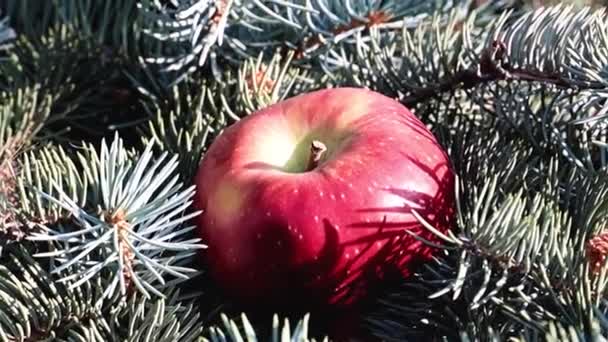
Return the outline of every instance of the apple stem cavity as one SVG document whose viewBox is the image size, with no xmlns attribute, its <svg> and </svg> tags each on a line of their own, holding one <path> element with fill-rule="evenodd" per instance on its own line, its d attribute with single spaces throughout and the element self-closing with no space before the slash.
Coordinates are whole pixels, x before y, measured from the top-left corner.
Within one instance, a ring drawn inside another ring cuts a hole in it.
<svg viewBox="0 0 608 342">
<path fill-rule="evenodd" d="M 311 144 L 311 148 L 310 151 L 311 151 L 308 162 L 308 165 L 306 169 L 308 171 L 310 171 L 314 169 L 318 166 L 320 162 L 322 157 L 327 150 L 327 148 L 325 144 L 317 140 L 313 140 Z"/>
</svg>

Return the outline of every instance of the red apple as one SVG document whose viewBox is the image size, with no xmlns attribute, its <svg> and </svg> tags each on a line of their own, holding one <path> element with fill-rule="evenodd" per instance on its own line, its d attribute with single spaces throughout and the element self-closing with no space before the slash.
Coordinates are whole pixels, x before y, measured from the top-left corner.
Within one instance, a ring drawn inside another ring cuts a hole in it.
<svg viewBox="0 0 608 342">
<path fill-rule="evenodd" d="M 302 299 L 308 302 L 343 306 L 355 303 L 377 282 L 388 274 L 409 275 L 414 260 L 430 256 L 431 248 L 407 234 L 408 230 L 432 241 L 436 241 L 412 213 L 412 208 L 441 232 L 450 228 L 454 211 L 454 176 L 447 156 L 430 131 L 406 108 L 396 101 L 376 92 L 354 88 L 338 88 L 317 91 L 293 97 L 252 114 L 224 130 L 212 144 L 202 161 L 196 178 L 197 192 L 196 205 L 203 210 L 198 223 L 200 235 L 208 246 L 203 255 L 211 275 L 224 290 L 240 299 L 257 302 L 280 298 Z"/>
</svg>

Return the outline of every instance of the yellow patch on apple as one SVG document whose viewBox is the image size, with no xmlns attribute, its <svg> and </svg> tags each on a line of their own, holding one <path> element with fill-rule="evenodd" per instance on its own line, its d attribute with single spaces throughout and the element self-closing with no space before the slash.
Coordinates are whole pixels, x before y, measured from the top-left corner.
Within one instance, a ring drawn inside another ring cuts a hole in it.
<svg viewBox="0 0 608 342">
<path fill-rule="evenodd" d="M 217 185 L 217 187 L 212 200 L 209 205 L 218 205 L 213 210 L 216 221 L 221 221 L 220 224 L 224 224 L 233 217 L 238 217 L 242 210 L 243 203 L 245 196 L 235 183 L 231 183 L 224 181 Z"/>
</svg>

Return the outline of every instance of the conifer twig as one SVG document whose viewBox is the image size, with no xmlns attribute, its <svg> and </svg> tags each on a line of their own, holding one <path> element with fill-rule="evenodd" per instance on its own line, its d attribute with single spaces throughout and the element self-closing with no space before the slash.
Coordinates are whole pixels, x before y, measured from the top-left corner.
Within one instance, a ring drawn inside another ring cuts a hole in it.
<svg viewBox="0 0 608 342">
<path fill-rule="evenodd" d="M 431 87 L 413 90 L 412 94 L 400 100 L 407 106 L 414 107 L 422 101 L 426 101 L 431 98 L 440 94 L 453 92 L 459 89 L 470 89 L 484 83 L 504 80 L 509 81 L 521 81 L 540 82 L 546 84 L 552 84 L 561 87 L 572 87 L 572 84 L 567 81 L 562 75 L 545 73 L 537 70 L 526 70 L 513 67 L 505 61 L 506 45 L 501 41 L 494 41 L 491 47 L 485 49 L 481 57 L 478 69 L 470 69 L 462 70 L 437 85 Z M 604 87 L 596 85 L 590 88 L 600 89 Z"/>
<path fill-rule="evenodd" d="M 5 50 L 9 48 L 11 44 L 10 43 L 16 36 L 16 34 L 14 30 L 7 24 L 8 20 L 8 17 L 2 18 L 0 16 L 0 51 Z M 1 62 L 2 58 L 0 58 Z"/>
<path fill-rule="evenodd" d="M 42 224 L 40 231 L 28 235 L 27 240 L 49 242 L 55 245 L 52 251 L 36 253 L 36 257 L 52 258 L 55 264 L 51 273 L 55 274 L 70 269 L 72 273 L 63 277 L 62 281 L 79 279 L 69 285 L 75 288 L 103 271 L 113 270 L 112 280 L 106 289 L 105 296 L 112 296 L 117 290 L 123 295 L 138 292 L 149 298 L 151 293 L 163 298 L 162 288 L 167 284 L 167 277 L 183 281 L 198 271 L 185 265 L 198 249 L 205 248 L 198 237 L 187 238 L 189 233 L 196 227 L 183 225 L 201 212 L 186 213 L 195 190 L 193 186 L 184 190 L 173 173 L 177 166 L 177 158 L 166 161 L 166 153 L 152 162 L 152 144 L 149 144 L 136 163 L 131 163 L 121 140 L 117 134 L 109 149 L 103 141 L 99 155 L 92 146 L 85 147 L 89 155 L 80 155 L 84 174 L 78 178 L 87 179 L 87 192 L 80 203 L 56 182 L 52 184 L 56 197 L 46 193 L 41 189 L 36 189 L 44 199 L 70 213 L 71 222 L 54 227 Z M 86 203 L 93 198 L 93 203 Z"/>
</svg>

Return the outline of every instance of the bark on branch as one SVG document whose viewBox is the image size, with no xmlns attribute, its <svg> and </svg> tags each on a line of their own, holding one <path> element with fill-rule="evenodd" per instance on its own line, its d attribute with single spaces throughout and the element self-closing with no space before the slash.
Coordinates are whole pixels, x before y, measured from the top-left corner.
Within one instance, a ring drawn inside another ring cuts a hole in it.
<svg viewBox="0 0 608 342">
<path fill-rule="evenodd" d="M 541 82 L 551 84 L 562 87 L 572 87 L 571 83 L 567 82 L 561 75 L 557 74 L 545 73 L 535 70 L 518 69 L 511 66 L 507 63 L 505 58 L 506 46 L 503 41 L 494 41 L 491 47 L 485 50 L 482 54 L 478 68 L 459 71 L 451 77 L 431 87 L 420 89 L 415 91 L 410 95 L 401 100 L 405 106 L 413 107 L 422 102 L 446 92 L 450 92 L 459 89 L 469 89 L 483 83 L 501 80 L 518 80 L 534 82 Z"/>
</svg>

